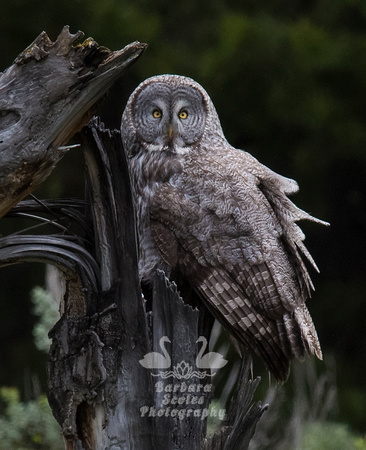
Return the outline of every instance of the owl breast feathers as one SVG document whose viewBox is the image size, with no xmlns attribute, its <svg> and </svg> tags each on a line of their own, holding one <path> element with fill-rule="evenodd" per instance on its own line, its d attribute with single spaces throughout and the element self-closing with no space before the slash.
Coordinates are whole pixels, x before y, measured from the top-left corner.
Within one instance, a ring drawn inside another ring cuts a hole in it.
<svg viewBox="0 0 366 450">
<path fill-rule="evenodd" d="M 303 243 L 304 235 L 296 223 L 304 219 L 326 224 L 296 207 L 286 196 L 299 190 L 296 182 L 275 173 L 244 151 L 233 148 L 225 139 L 214 105 L 201 85 L 188 78 L 174 75 L 163 75 L 148 79 L 139 86 L 130 97 L 122 118 L 122 139 L 129 158 L 136 205 L 140 252 L 139 269 L 141 280 L 151 281 L 157 269 L 178 272 L 190 284 L 213 314 L 239 342 L 263 359 L 268 369 L 282 382 L 288 378 L 290 360 L 295 357 L 302 360 L 307 352 L 321 359 L 322 355 L 316 331 L 305 303 L 313 288 L 304 260 L 308 260 L 317 269 L 315 264 Z"/>
</svg>

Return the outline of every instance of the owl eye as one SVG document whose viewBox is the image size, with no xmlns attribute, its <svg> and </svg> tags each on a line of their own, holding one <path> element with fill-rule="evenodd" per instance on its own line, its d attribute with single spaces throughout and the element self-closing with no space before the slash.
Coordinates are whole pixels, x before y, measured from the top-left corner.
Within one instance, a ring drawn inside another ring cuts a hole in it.
<svg viewBox="0 0 366 450">
<path fill-rule="evenodd" d="M 152 114 L 154 118 L 161 118 L 162 116 L 162 111 L 159 109 L 157 108 L 153 110 Z"/>
<path fill-rule="evenodd" d="M 180 119 L 186 119 L 188 116 L 188 112 L 185 110 L 181 110 L 183 111 L 180 111 L 178 115 Z"/>
</svg>

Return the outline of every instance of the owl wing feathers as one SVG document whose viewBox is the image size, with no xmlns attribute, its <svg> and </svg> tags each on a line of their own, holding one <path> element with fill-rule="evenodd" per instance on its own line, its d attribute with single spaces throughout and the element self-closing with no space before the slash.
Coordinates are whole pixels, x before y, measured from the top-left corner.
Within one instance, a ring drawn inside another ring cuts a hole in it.
<svg viewBox="0 0 366 450">
<path fill-rule="evenodd" d="M 229 330 L 235 338 L 262 358 L 269 369 L 280 381 L 288 378 L 290 353 L 285 353 L 278 336 L 277 323 L 259 313 L 255 309 L 236 281 L 233 280 L 228 272 L 221 268 L 208 268 L 203 254 L 197 258 L 200 245 L 196 239 L 177 239 L 177 245 L 171 254 L 165 250 L 174 248 L 170 245 L 165 246 L 162 236 L 169 236 L 170 228 L 154 219 L 151 223 L 152 234 L 166 263 L 171 266 L 174 260 L 178 260 L 177 268 L 190 281 L 205 303 L 208 308 L 224 327 Z M 286 342 L 285 349 L 289 347 Z"/>
<path fill-rule="evenodd" d="M 293 357 L 303 358 L 305 351 L 321 357 L 321 352 L 314 326 L 305 305 L 305 301 L 313 287 L 301 254 L 314 264 L 303 243 L 304 236 L 296 221 L 303 219 L 319 221 L 296 207 L 285 195 L 298 190 L 297 183 L 274 173 L 247 153 L 233 149 L 202 153 L 196 158 L 193 152 L 184 161 L 182 173 L 172 177 L 169 183 L 163 183 L 157 188 L 150 207 L 152 235 L 163 259 L 172 267 L 177 267 L 192 284 L 221 322 L 232 331 L 236 338 L 264 359 L 269 369 L 282 381 L 288 377 L 289 360 Z"/>
</svg>

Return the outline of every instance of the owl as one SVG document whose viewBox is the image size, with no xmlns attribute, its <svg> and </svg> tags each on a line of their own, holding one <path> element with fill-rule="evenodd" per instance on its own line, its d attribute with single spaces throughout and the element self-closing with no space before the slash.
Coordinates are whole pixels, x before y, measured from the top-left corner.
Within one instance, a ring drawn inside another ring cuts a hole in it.
<svg viewBox="0 0 366 450">
<path fill-rule="evenodd" d="M 305 354 L 314 354 L 322 360 L 322 353 L 314 325 L 305 303 L 313 288 L 305 263 L 307 259 L 317 271 L 315 263 L 303 243 L 304 235 L 296 222 L 305 219 L 325 224 L 295 206 L 287 196 L 299 190 L 297 183 L 272 171 L 246 152 L 232 147 L 225 138 L 215 107 L 205 90 L 191 78 L 175 75 L 162 75 L 149 78 L 139 85 L 129 98 L 122 117 L 121 132 L 124 147 L 128 155 L 136 208 L 139 243 L 139 274 L 142 282 L 151 282 L 157 269 L 164 270 L 168 277 L 178 273 L 192 288 L 212 313 L 236 340 L 260 357 L 278 380 L 284 382 L 288 379 L 290 362 L 292 358 L 304 359 Z"/>
</svg>

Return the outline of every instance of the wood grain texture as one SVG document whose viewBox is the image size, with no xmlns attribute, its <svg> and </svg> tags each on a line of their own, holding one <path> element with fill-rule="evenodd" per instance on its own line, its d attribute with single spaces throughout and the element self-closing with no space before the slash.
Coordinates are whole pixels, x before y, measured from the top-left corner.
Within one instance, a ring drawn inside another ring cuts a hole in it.
<svg viewBox="0 0 366 450">
<path fill-rule="evenodd" d="M 70 34 L 68 27 L 64 27 L 55 42 L 51 41 L 45 32 L 41 33 L 32 44 L 16 58 L 13 65 L 0 75 L 0 218 L 19 201 L 36 188 L 50 173 L 68 149 L 61 148 L 92 117 L 96 103 L 100 100 L 126 67 L 139 57 L 147 45 L 135 42 L 116 52 L 100 46 L 91 37 L 80 44 L 73 45 L 84 33 Z"/>
</svg>

